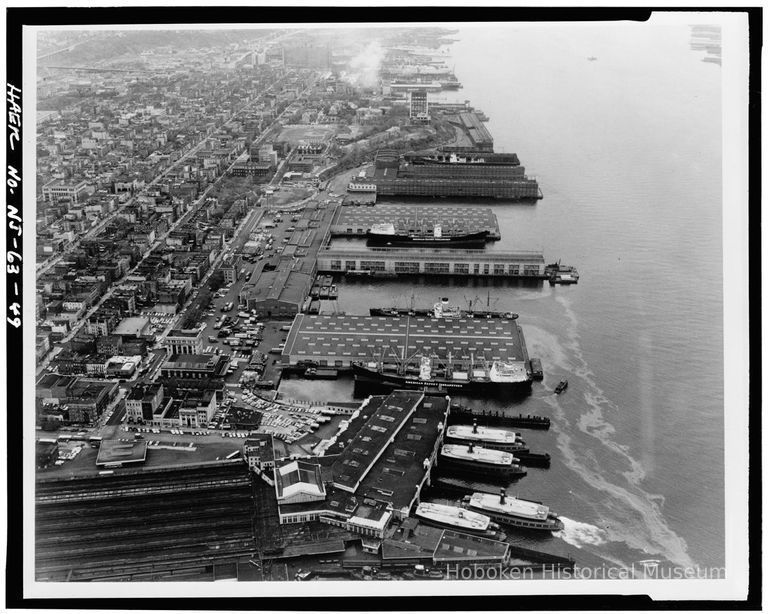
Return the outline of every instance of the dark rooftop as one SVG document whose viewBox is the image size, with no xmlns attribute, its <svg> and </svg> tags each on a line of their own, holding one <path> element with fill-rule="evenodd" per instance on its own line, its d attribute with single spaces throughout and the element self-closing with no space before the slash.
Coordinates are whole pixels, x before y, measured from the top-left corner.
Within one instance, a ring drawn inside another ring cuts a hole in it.
<svg viewBox="0 0 768 614">
<path fill-rule="evenodd" d="M 387 444 L 411 415 L 423 397 L 422 392 L 396 391 L 389 395 L 383 403 L 379 405 L 347 447 L 342 452 L 333 466 L 334 483 L 336 487 L 354 492 L 359 484 L 383 452 Z"/>
</svg>

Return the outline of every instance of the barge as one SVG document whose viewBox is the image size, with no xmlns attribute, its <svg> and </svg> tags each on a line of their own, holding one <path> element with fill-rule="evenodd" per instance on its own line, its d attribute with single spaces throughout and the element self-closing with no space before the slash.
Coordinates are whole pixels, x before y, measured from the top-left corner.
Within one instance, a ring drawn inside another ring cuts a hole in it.
<svg viewBox="0 0 768 614">
<path fill-rule="evenodd" d="M 542 430 L 549 430 L 552 421 L 547 417 L 528 414 L 507 415 L 499 411 L 481 410 L 477 410 L 458 404 L 452 404 L 448 422 L 450 424 L 471 424 L 475 422 L 482 425 L 491 426 L 506 426 Z"/>
</svg>

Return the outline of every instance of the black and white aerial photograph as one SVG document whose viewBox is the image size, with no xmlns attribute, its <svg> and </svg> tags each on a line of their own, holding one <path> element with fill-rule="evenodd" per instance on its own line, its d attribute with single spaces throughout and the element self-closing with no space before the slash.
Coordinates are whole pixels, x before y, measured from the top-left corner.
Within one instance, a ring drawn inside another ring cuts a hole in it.
<svg viewBox="0 0 768 614">
<path fill-rule="evenodd" d="M 750 576 L 748 532 L 761 517 L 748 511 L 749 445 L 748 156 L 749 14 L 693 11 L 647 12 L 647 19 L 593 20 L 594 14 L 520 20 L 454 10 L 400 23 L 402 7 L 361 16 L 284 8 L 278 21 L 256 11 L 228 12 L 232 23 L 177 11 L 178 24 L 142 9 L 140 24 L 122 10 L 88 19 L 88 8 L 20 22 L 24 80 L 7 79 L 6 336 L 24 333 L 7 390 L 20 386 L 7 470 L 20 473 L 18 511 L 25 598 L 403 596 L 651 595 L 650 600 L 745 600 Z M 23 173 L 11 157 L 23 146 Z"/>
</svg>

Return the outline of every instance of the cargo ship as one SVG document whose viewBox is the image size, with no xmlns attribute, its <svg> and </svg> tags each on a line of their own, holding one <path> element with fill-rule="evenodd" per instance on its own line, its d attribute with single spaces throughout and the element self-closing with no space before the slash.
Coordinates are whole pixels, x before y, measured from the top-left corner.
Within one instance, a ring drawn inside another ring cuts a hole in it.
<svg viewBox="0 0 768 614">
<path fill-rule="evenodd" d="M 476 420 L 473 425 L 455 425 L 447 427 L 446 434 L 446 441 L 465 445 L 471 443 L 488 449 L 501 450 L 511 452 L 527 452 L 528 448 L 519 433 L 503 429 L 498 429 L 478 426 Z"/>
<path fill-rule="evenodd" d="M 513 320 L 518 318 L 519 314 L 507 311 L 479 310 L 474 309 L 471 300 L 469 310 L 463 310 L 456 307 L 448 307 L 449 299 L 443 297 L 439 302 L 435 303 L 431 309 L 416 309 L 412 306 L 409 308 L 390 307 L 386 308 L 370 308 L 369 312 L 371 316 L 387 317 L 398 317 L 407 315 L 421 317 L 429 317 L 440 319 L 481 318 L 494 319 L 509 319 Z M 410 301 L 413 305 L 413 296 Z"/>
<path fill-rule="evenodd" d="M 462 508 L 448 505 L 433 503 L 419 503 L 414 515 L 426 524 L 442 527 L 448 527 L 462 531 L 477 534 L 485 534 L 490 530 L 495 530 L 499 528 L 488 516 Z"/>
<path fill-rule="evenodd" d="M 441 225 L 435 225 L 431 233 L 426 230 L 417 230 L 406 232 L 397 232 L 393 223 L 382 223 L 380 224 L 373 224 L 366 234 L 367 241 L 369 246 L 416 247 L 443 248 L 468 248 L 481 249 L 489 239 L 489 230 L 475 232 L 451 234 L 443 234 Z"/>
<path fill-rule="evenodd" d="M 516 362 L 493 361 L 490 366 L 474 365 L 465 371 L 450 366 L 450 355 L 448 365 L 435 369 L 431 356 L 421 355 L 417 374 L 402 366 L 386 364 L 382 361 L 358 362 L 352 363 L 352 368 L 356 381 L 363 383 L 368 382 L 395 388 L 402 388 L 475 393 L 484 394 L 501 392 L 508 393 L 529 393 L 532 386 L 532 379 L 524 365 Z"/>
<path fill-rule="evenodd" d="M 561 520 L 544 505 L 538 502 L 507 496 L 503 488 L 500 495 L 478 492 L 472 494 L 465 497 L 464 502 L 467 508 L 489 516 L 493 520 L 501 524 L 523 529 L 554 531 L 562 530 L 564 526 Z"/>
<path fill-rule="evenodd" d="M 508 452 L 480 447 L 470 443 L 469 445 L 443 444 L 440 454 L 439 466 L 449 471 L 453 471 L 481 476 L 485 480 L 497 479 L 506 480 L 525 475 L 526 471 L 517 463 L 515 457 Z"/>
</svg>

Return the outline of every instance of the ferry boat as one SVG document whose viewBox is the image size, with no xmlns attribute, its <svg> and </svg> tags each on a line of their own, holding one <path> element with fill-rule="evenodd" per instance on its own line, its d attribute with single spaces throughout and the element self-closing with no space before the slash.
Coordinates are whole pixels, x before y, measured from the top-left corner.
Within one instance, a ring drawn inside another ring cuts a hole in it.
<svg viewBox="0 0 768 614">
<path fill-rule="evenodd" d="M 472 443 L 488 449 L 502 450 L 512 452 L 527 452 L 528 448 L 519 433 L 503 429 L 490 428 L 479 426 L 475 420 L 473 425 L 456 425 L 447 427 L 446 434 L 446 441 L 453 443 L 467 444 Z"/>
<path fill-rule="evenodd" d="M 369 246 L 418 247 L 443 248 L 482 248 L 489 239 L 489 231 L 485 230 L 471 233 L 443 234 L 441 224 L 434 225 L 432 231 L 418 230 L 398 233 L 393 223 L 373 224 L 366 234 Z"/>
<path fill-rule="evenodd" d="M 467 532 L 478 534 L 483 534 L 490 530 L 499 529 L 488 516 L 462 508 L 448 505 L 433 503 L 420 503 L 414 514 L 422 521 L 428 524 L 456 529 Z"/>
<path fill-rule="evenodd" d="M 519 393 L 529 393 L 532 387 L 532 378 L 523 364 L 516 362 L 495 361 L 489 366 L 475 365 L 463 371 L 458 368 L 443 368 L 438 371 L 434 368 L 431 356 L 421 356 L 417 374 L 402 366 L 391 365 L 395 371 L 388 370 L 383 361 L 357 362 L 352 363 L 352 370 L 356 381 L 363 383 L 367 382 L 394 388 L 399 388 L 444 391 L 459 391 L 480 394 L 485 394 L 501 392 L 510 394 Z"/>
<path fill-rule="evenodd" d="M 562 521 L 546 506 L 538 502 L 507 496 L 503 488 L 499 495 L 477 492 L 464 498 L 465 505 L 470 509 L 486 515 L 498 523 L 524 529 L 552 531 L 558 531 L 564 528 Z"/>
<path fill-rule="evenodd" d="M 469 445 L 449 444 L 444 444 L 441 450 L 439 464 L 443 465 L 448 470 L 479 475 L 486 479 L 508 479 L 525 475 L 526 471 L 517 463 L 515 457 L 508 452 L 480 447 L 470 443 Z"/>
</svg>

